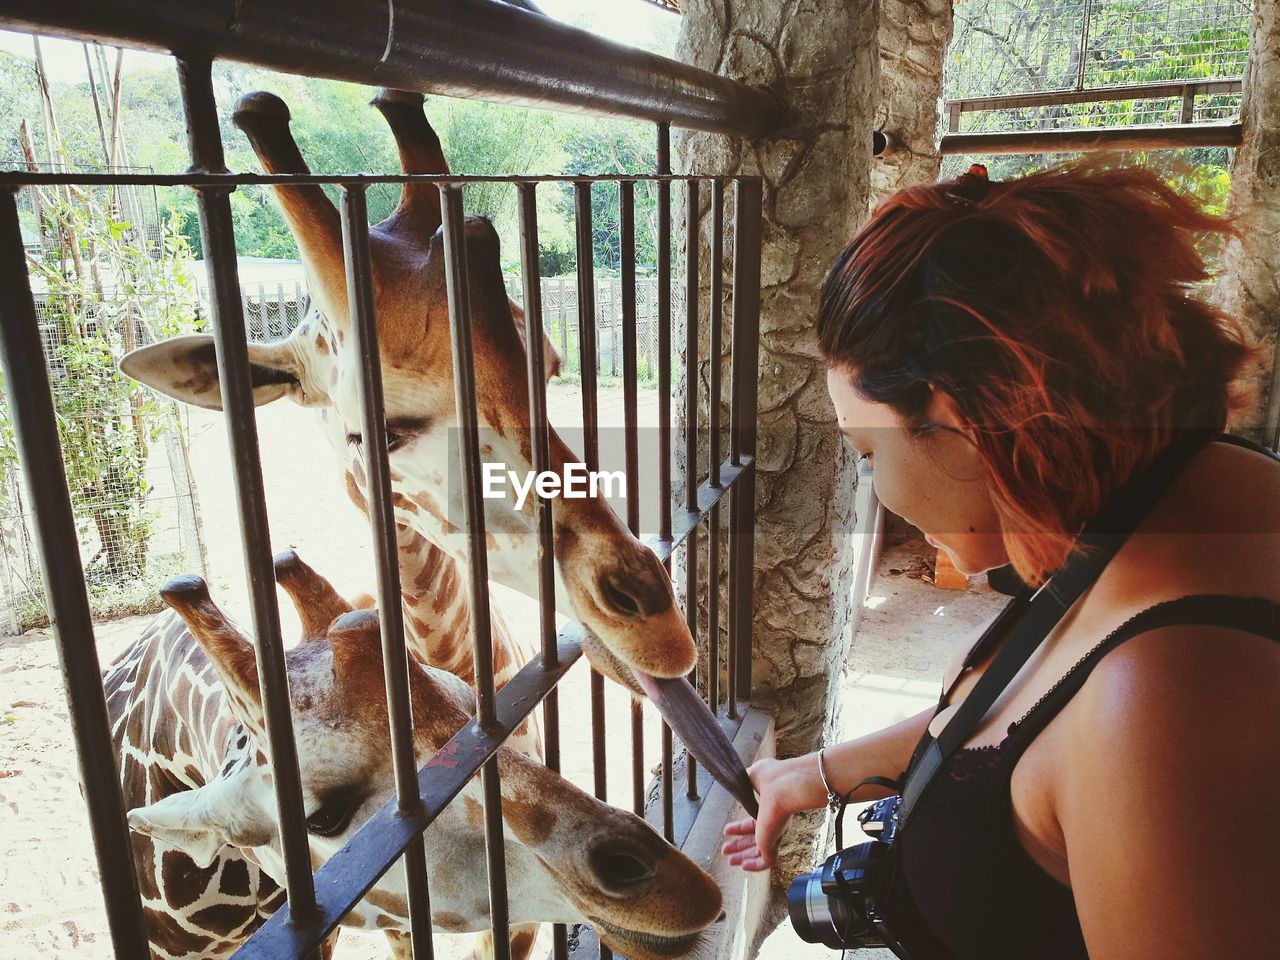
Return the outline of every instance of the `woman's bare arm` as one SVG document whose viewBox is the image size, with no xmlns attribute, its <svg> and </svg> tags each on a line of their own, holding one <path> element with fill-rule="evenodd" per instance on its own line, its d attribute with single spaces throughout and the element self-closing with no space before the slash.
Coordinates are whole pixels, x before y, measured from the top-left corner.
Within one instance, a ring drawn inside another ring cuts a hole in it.
<svg viewBox="0 0 1280 960">
<path fill-rule="evenodd" d="M 728 824 L 724 830 L 728 839 L 723 848 L 731 863 L 748 870 L 768 869 L 775 862 L 780 840 L 792 816 L 804 810 L 822 808 L 828 797 L 818 768 L 818 754 L 814 752 L 786 760 L 765 759 L 755 764 L 748 770 L 754 786 L 760 797 L 760 815 L 758 819 L 747 818 Z M 931 708 L 896 724 L 856 739 L 826 748 L 825 767 L 833 789 L 847 795 L 867 776 L 896 777 L 904 770 L 933 713 Z M 890 791 L 882 787 L 864 786 L 853 793 L 852 801 L 865 801 L 888 795 Z"/>
</svg>

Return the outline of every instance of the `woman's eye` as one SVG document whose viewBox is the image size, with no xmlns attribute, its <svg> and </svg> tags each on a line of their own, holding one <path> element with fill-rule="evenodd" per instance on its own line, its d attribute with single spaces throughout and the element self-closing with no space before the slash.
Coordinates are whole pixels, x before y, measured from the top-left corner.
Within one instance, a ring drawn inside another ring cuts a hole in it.
<svg viewBox="0 0 1280 960">
<path fill-rule="evenodd" d="M 309 832 L 323 837 L 337 836 L 346 830 L 360 804 L 359 800 L 348 800 L 326 803 L 307 818 L 306 823 Z"/>
</svg>

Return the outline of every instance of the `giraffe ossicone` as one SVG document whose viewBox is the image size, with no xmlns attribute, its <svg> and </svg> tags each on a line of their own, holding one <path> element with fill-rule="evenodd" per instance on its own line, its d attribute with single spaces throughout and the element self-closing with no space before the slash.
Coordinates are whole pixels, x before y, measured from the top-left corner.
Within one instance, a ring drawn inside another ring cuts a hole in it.
<svg viewBox="0 0 1280 960">
<path fill-rule="evenodd" d="M 392 215 L 369 229 L 373 281 L 397 522 L 411 528 L 462 565 L 468 562 L 468 541 L 460 522 L 464 493 L 457 478 L 457 426 L 439 189 L 431 182 L 408 182 Z M 574 614 L 587 630 L 583 649 L 597 668 L 637 691 L 632 671 L 667 679 L 687 676 L 697 653 L 661 562 L 624 525 L 602 496 L 551 500 L 558 608 Z M 345 460 L 348 479 L 360 500 L 365 494 L 357 358 L 350 332 L 340 216 L 319 185 L 272 185 L 303 260 L 313 307 L 295 331 L 281 341 L 249 345 L 256 404 L 285 398 L 320 409 L 326 435 Z M 486 219 L 467 218 L 465 232 L 478 419 L 488 448 L 482 457 L 521 475 L 533 472 L 524 313 L 506 297 L 496 231 Z M 125 373 L 181 401 L 216 409 L 221 405 L 212 338 L 193 335 L 149 345 L 129 354 L 120 364 Z M 532 502 L 517 505 L 513 495 L 484 500 L 490 579 L 537 597 L 536 535 Z M 288 106 L 273 94 L 258 92 L 241 97 L 233 116 L 268 173 L 306 173 L 308 168 L 290 132 Z M 440 144 L 422 110 L 422 95 L 383 90 L 374 102 L 390 124 L 406 173 L 449 173 Z M 552 429 L 549 470 L 560 473 L 580 459 Z M 547 344 L 547 373 L 554 369 L 555 350 Z"/>
<path fill-rule="evenodd" d="M 107 669 L 105 681 L 153 956 L 226 957 L 283 902 L 275 878 L 283 877 L 271 773 L 263 753 L 263 721 L 252 641 L 218 609 L 200 577 L 182 577 L 162 592 L 171 609 Z M 720 914 L 720 892 L 710 877 L 639 818 L 595 799 L 543 765 L 506 746 L 499 751 L 511 923 L 591 922 L 604 942 L 626 956 L 651 960 L 683 955 Z M 277 560 L 277 578 L 299 610 L 305 636 L 285 654 L 313 867 L 325 862 L 394 794 L 378 614 L 370 609 L 354 609 L 318 574 L 292 554 Z M 431 874 L 432 920 L 437 929 L 451 932 L 482 931 L 490 928 L 480 785 L 475 778 L 424 834 Z M 416 762 L 424 765 L 472 716 L 475 697 L 463 680 L 408 658 Z M 395 945 L 408 926 L 406 877 L 402 863 L 388 872 L 343 922 L 347 926 L 387 932 Z"/>
</svg>

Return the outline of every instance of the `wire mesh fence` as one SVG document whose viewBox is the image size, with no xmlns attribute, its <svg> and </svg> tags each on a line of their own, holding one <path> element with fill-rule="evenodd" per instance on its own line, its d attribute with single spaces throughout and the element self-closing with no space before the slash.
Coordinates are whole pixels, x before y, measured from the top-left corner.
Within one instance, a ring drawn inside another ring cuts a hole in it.
<svg viewBox="0 0 1280 960">
<path fill-rule="evenodd" d="M 949 133 L 1053 129 L 1072 127 L 1193 123 L 1230 120 L 1239 116 L 1240 86 L 1213 82 L 1241 78 L 1248 49 L 1251 3 L 1236 0 L 1041 0 L 1031 4 L 1006 0 L 975 0 L 955 4 L 955 26 L 946 75 Z M 1039 102 L 967 109 L 964 101 L 979 98 L 1018 99 L 1018 95 L 1041 95 Z M 1189 81 L 1200 85 L 1190 92 L 1168 86 Z M 1070 102 L 1072 93 L 1094 94 Z"/>
</svg>

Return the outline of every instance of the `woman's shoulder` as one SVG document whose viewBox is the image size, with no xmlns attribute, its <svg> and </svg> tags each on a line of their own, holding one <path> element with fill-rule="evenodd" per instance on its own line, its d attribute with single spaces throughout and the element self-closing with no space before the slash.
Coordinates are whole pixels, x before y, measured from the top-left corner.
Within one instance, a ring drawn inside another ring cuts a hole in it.
<svg viewBox="0 0 1280 960">
<path fill-rule="evenodd" d="M 1130 614 L 1147 605 L 1187 594 L 1216 593 L 1261 596 L 1280 602 L 1280 462 L 1256 451 L 1226 443 L 1212 443 L 1197 455 L 1150 512 L 1104 573 L 1105 593 L 1115 598 L 1115 607 Z"/>
</svg>

